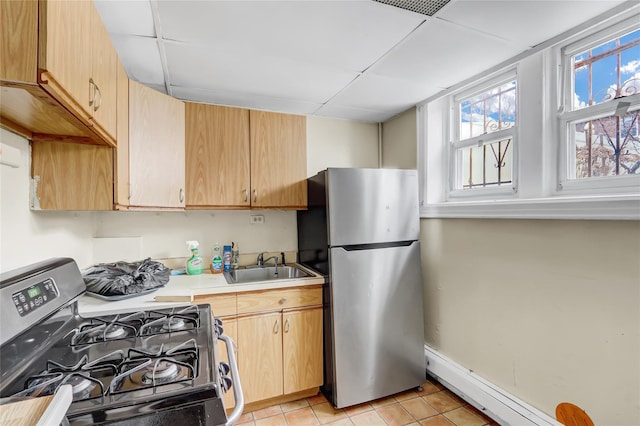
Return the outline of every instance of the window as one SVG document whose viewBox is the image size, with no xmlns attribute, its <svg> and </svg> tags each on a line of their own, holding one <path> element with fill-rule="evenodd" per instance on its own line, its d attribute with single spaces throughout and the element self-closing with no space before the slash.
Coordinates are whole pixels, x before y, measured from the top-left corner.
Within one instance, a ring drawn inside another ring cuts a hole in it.
<svg viewBox="0 0 640 426">
<path fill-rule="evenodd" d="M 562 148 L 558 189 L 588 190 L 593 193 L 623 192 L 640 184 L 640 140 L 639 136 L 640 90 L 640 28 L 636 22 L 629 25 L 621 25 L 612 30 L 604 31 L 563 48 L 563 63 L 565 79 L 564 98 L 560 122 Z"/>
<path fill-rule="evenodd" d="M 514 72 L 509 72 L 454 97 L 454 117 L 452 122 L 456 123 L 451 146 L 451 153 L 453 178 L 451 180 L 450 196 L 476 195 L 490 188 L 507 188 L 508 193 L 514 186 L 514 156 L 515 134 L 517 123 L 517 82 Z"/>
<path fill-rule="evenodd" d="M 640 5 L 627 7 L 611 11 L 572 30 L 531 49 L 424 101 L 417 109 L 417 120 L 422 217 L 463 218 L 539 218 L 640 220 Z"/>
</svg>

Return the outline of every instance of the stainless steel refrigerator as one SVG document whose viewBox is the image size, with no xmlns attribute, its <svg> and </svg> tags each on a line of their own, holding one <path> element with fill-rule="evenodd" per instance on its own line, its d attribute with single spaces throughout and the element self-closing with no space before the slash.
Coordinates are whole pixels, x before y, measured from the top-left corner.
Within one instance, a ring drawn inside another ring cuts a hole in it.
<svg viewBox="0 0 640 426">
<path fill-rule="evenodd" d="M 420 252 L 417 172 L 413 170 L 330 168 L 308 179 L 308 211 L 298 211 L 299 262 L 317 270 L 327 276 L 324 288 L 324 394 L 338 408 L 359 404 L 423 385 L 427 373 L 424 349 L 423 289 Z"/>
</svg>

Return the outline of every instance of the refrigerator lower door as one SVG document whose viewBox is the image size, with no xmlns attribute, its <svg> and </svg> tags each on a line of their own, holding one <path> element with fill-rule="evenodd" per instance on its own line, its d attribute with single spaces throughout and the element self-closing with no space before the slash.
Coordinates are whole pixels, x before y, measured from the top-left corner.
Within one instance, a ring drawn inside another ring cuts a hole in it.
<svg viewBox="0 0 640 426">
<path fill-rule="evenodd" d="M 424 348 L 423 288 L 419 241 L 414 241 L 408 246 L 398 246 L 377 249 L 348 251 L 340 247 L 330 249 L 331 276 L 329 285 L 330 339 L 325 340 L 329 345 L 325 356 L 327 379 L 328 395 L 337 408 L 349 406 L 379 398 L 422 385 L 425 381 L 426 365 Z"/>
</svg>

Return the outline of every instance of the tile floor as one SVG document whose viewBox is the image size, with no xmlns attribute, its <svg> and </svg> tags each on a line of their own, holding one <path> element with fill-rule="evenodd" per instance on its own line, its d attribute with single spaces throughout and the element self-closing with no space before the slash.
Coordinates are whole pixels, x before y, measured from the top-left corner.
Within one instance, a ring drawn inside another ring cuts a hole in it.
<svg viewBox="0 0 640 426">
<path fill-rule="evenodd" d="M 245 412 L 238 422 L 237 426 L 289 426 L 334 425 L 390 426 L 413 425 L 436 426 L 467 426 L 498 425 L 494 421 L 477 410 L 435 381 L 427 381 L 420 392 L 412 390 L 370 402 L 342 409 L 335 409 L 321 393 L 313 397 L 273 406 L 252 412 Z"/>
</svg>

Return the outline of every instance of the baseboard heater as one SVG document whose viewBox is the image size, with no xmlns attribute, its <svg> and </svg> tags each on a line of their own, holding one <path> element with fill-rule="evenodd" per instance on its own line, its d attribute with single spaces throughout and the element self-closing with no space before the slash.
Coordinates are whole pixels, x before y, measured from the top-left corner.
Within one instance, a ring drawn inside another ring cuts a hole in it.
<svg viewBox="0 0 640 426">
<path fill-rule="evenodd" d="M 425 355 L 427 362 L 427 373 L 435 378 L 446 387 L 461 398 L 503 426 L 563 426 L 558 421 L 477 375 L 470 370 L 461 366 L 429 347 L 425 344 Z"/>
</svg>

